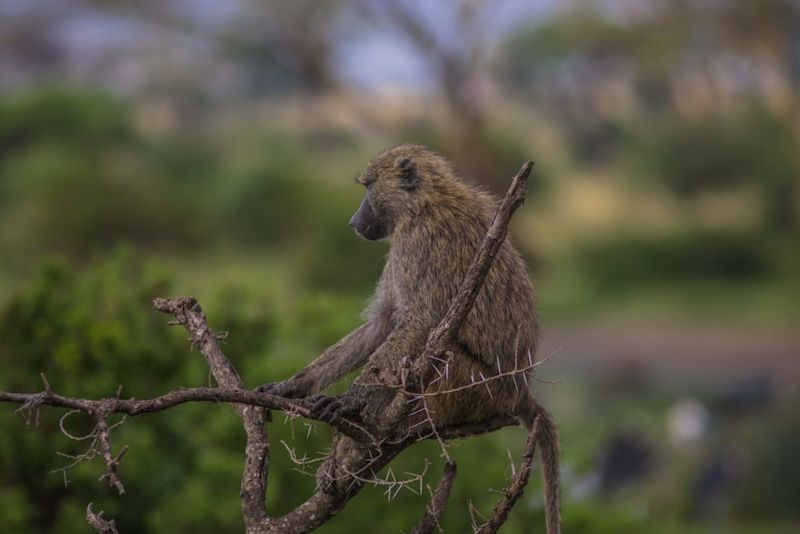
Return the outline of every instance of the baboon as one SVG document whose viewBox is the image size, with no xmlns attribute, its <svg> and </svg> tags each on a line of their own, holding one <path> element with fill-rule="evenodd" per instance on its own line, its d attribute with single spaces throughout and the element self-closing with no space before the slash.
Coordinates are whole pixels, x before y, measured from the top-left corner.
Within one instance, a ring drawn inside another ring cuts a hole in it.
<svg viewBox="0 0 800 534">
<path fill-rule="evenodd" d="M 324 420 L 358 412 L 362 420 L 380 419 L 381 408 L 389 405 L 397 390 L 377 385 L 376 377 L 384 370 L 398 371 L 401 359 L 421 354 L 430 330 L 438 324 L 455 296 L 490 225 L 498 205 L 490 195 L 459 178 L 448 161 L 422 145 L 402 145 L 386 150 L 373 159 L 356 180 L 367 189 L 361 204 L 349 223 L 365 240 L 388 240 L 390 245 L 384 269 L 365 314 L 366 322 L 320 355 L 317 359 L 286 381 L 262 385 L 260 391 L 301 399 L 320 393 L 348 373 L 363 368 L 348 392 L 339 397 L 314 396 L 311 405 Z M 534 291 L 523 260 L 508 239 L 502 244 L 475 302 L 458 333 L 444 378 L 429 386 L 428 392 L 445 391 L 528 366 L 537 345 L 538 329 Z M 557 427 L 528 390 L 526 373 L 511 373 L 505 377 L 454 392 L 426 397 L 433 422 L 438 429 L 489 421 L 499 416 L 515 416 L 530 429 L 537 415 L 540 419 L 539 447 L 542 460 L 549 534 L 560 532 L 559 491 L 559 447 Z"/>
</svg>

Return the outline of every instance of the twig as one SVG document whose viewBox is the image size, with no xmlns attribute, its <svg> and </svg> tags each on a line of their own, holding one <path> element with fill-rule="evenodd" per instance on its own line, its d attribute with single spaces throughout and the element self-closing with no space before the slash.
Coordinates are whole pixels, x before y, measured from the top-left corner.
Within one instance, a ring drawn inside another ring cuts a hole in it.
<svg viewBox="0 0 800 534">
<path fill-rule="evenodd" d="M 96 514 L 92 510 L 92 503 L 89 503 L 86 510 L 86 521 L 101 534 L 118 534 L 114 519 L 107 519 L 103 517 L 104 512 L 102 511 Z"/>
<path fill-rule="evenodd" d="M 426 507 L 425 512 L 420 521 L 411 532 L 413 534 L 427 534 L 432 532 L 436 529 L 440 522 L 441 516 L 447 504 L 455 477 L 457 473 L 457 468 L 456 463 L 452 461 L 448 461 L 445 465 L 442 477 L 437 485 L 436 490 L 432 492 L 430 504 Z"/>
<path fill-rule="evenodd" d="M 504 524 L 513 506 L 522 495 L 527 484 L 531 470 L 533 458 L 539 434 L 540 420 L 540 416 L 537 416 L 529 434 L 526 447 L 520 467 L 512 477 L 512 481 L 508 488 L 504 492 L 503 496 L 494 507 L 491 517 L 482 525 L 476 529 L 476 534 L 492 534 L 498 531 L 500 527 Z"/>
<path fill-rule="evenodd" d="M 266 430 L 268 415 L 264 408 L 235 404 L 234 408 L 242 420 L 247 438 L 245 449 L 245 465 L 240 487 L 244 523 L 247 532 L 260 532 L 269 522 L 265 502 L 270 451 Z M 234 390 L 244 390 L 243 384 L 233 365 L 219 347 L 218 341 L 222 337 L 213 333 L 199 304 L 193 297 L 180 297 L 172 299 L 157 298 L 153 302 L 154 307 L 161 312 L 172 315 L 177 323 L 183 326 L 189 332 L 192 345 L 198 348 L 204 357 L 216 382 L 223 388 Z"/>
<path fill-rule="evenodd" d="M 213 388 L 202 387 L 181 389 L 148 399 L 116 399 L 112 397 L 95 400 L 61 396 L 49 390 L 35 393 L 18 393 L 0 392 L 0 402 L 6 402 L 22 404 L 18 411 L 25 411 L 29 413 L 42 405 L 73 409 L 68 415 L 79 412 L 94 414 L 105 402 L 114 401 L 114 407 L 109 413 L 122 413 L 132 416 L 137 416 L 160 412 L 181 404 L 193 402 L 226 402 L 240 405 L 265 408 L 298 415 L 308 419 L 318 420 L 303 401 L 241 389 Z M 345 418 L 340 418 L 332 424 L 339 431 L 359 441 L 371 442 L 375 439 L 364 427 Z"/>
<path fill-rule="evenodd" d="M 98 417 L 96 428 L 97 437 L 107 468 L 106 473 L 100 477 L 100 480 L 107 479 L 110 485 L 117 490 L 119 495 L 123 495 L 125 491 L 124 487 L 118 475 L 117 470 L 120 461 L 127 451 L 128 447 L 124 446 L 116 457 L 112 455 L 109 439 L 109 428 L 105 417 Z"/>
<path fill-rule="evenodd" d="M 405 488 L 418 495 L 422 494 L 422 482 L 429 469 L 430 463 L 426 458 L 422 471 L 418 473 L 409 472 L 405 473 L 408 477 L 404 479 L 397 479 L 392 469 L 388 468 L 386 476 L 382 478 L 377 475 L 373 469 L 370 477 L 363 477 L 357 472 L 353 472 L 344 467 L 342 469 L 345 474 L 354 481 L 378 487 L 382 486 L 388 488 L 383 492 L 390 500 L 394 498 L 401 489 Z M 419 489 L 414 489 L 413 485 L 419 483 Z M 364 471 L 363 467 L 360 471 Z"/>
</svg>

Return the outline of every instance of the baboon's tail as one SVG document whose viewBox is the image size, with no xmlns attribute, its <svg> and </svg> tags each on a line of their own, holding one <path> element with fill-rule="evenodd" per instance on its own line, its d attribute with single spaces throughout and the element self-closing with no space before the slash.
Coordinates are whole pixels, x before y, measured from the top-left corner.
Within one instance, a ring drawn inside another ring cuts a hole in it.
<svg viewBox="0 0 800 534">
<path fill-rule="evenodd" d="M 539 452 L 544 489 L 547 530 L 547 534 L 560 534 L 561 530 L 560 497 L 560 445 L 558 429 L 549 412 L 541 406 L 531 394 L 529 402 L 530 408 L 522 419 L 529 430 L 533 428 L 534 419 L 539 419 L 537 441 Z"/>
</svg>

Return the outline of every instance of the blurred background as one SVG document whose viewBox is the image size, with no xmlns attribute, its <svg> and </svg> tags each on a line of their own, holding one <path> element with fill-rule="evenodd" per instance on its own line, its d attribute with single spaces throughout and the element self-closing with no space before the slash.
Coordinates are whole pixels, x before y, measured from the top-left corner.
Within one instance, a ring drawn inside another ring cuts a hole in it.
<svg viewBox="0 0 800 534">
<path fill-rule="evenodd" d="M 533 390 L 550 406 L 562 428 L 565 531 L 570 532 L 797 532 L 800 527 L 800 115 L 800 3 L 794 0 L 442 1 L 0 0 L 0 390 L 41 390 L 40 373 L 62 394 L 96 397 L 115 394 L 145 398 L 177 387 L 209 384 L 208 369 L 184 337 L 149 307 L 152 297 L 191 293 L 200 299 L 214 328 L 231 332 L 225 348 L 249 386 L 287 378 L 354 326 L 379 274 L 387 245 L 360 241 L 346 224 L 362 193 L 352 179 L 378 150 L 403 142 L 424 143 L 452 159 L 462 174 L 501 195 L 525 159 L 537 161 L 528 200 L 513 221 L 513 240 L 526 256 L 538 289 L 544 336 Z M 44 410 L 34 431 L 8 406 L 0 407 L 0 520 L 5 532 L 85 532 L 84 511 L 88 501 L 117 520 L 123 532 L 239 532 L 243 432 L 228 406 L 187 406 L 123 425 L 111 437 L 116 447 L 131 446 L 120 470 L 128 492 L 120 498 L 97 479 L 103 468 L 97 461 L 53 473 L 86 447 L 60 435 L 57 410 Z M 468 502 L 488 514 L 524 445 L 524 430 L 510 429 L 461 443 L 453 451 L 461 467 L 444 523 L 448 532 L 469 532 Z M 268 500 L 272 514 L 286 512 L 312 492 L 314 479 L 295 470 L 281 439 L 308 456 L 318 456 L 329 444 L 327 429 L 277 417 L 270 429 L 273 451 Z M 421 514 L 426 498 L 404 490 L 388 502 L 382 488 L 368 488 L 321 532 L 406 532 Z M 504 531 L 540 532 L 544 524 L 540 481 L 536 475 Z M 426 483 L 434 484 L 442 466 L 436 446 L 423 443 L 398 458 L 393 472 L 420 472 L 426 457 L 433 462 Z M 76 416 L 67 425 L 76 434 L 90 427 Z"/>
</svg>

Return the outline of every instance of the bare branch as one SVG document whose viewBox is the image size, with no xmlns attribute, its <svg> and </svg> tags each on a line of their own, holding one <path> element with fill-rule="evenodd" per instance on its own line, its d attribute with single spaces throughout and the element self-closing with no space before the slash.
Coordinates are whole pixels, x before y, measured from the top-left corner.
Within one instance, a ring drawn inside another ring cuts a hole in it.
<svg viewBox="0 0 800 534">
<path fill-rule="evenodd" d="M 41 405 L 69 408 L 75 411 L 93 414 L 105 403 L 113 401 L 114 405 L 109 414 L 122 413 L 132 416 L 146 415 L 166 410 L 178 405 L 191 402 L 227 402 L 241 405 L 265 408 L 285 412 L 292 415 L 298 415 L 311 420 L 317 420 L 302 400 L 291 399 L 240 389 L 204 388 L 188 388 L 172 391 L 166 394 L 149 399 L 120 399 L 108 398 L 93 400 L 61 396 L 51 391 L 46 391 L 35 393 L 18 393 L 0 392 L 0 402 L 7 402 L 21 404 L 20 411 L 32 411 Z M 360 424 L 341 418 L 332 424 L 337 430 L 360 441 L 370 442 L 375 440 Z"/>
<path fill-rule="evenodd" d="M 114 519 L 107 519 L 103 517 L 104 512 L 102 511 L 96 514 L 92 510 L 92 503 L 89 503 L 86 510 L 86 521 L 101 534 L 118 534 Z"/>
<path fill-rule="evenodd" d="M 427 506 L 424 514 L 420 521 L 411 532 L 414 534 L 427 534 L 433 532 L 438 526 L 448 500 L 457 471 L 456 463 L 452 461 L 448 461 L 445 465 L 443 475 L 437 486 L 436 490 L 432 494 L 431 503 Z"/>
<path fill-rule="evenodd" d="M 476 534 L 492 534 L 498 531 L 501 526 L 505 523 L 511 510 L 514 505 L 522 495 L 527 484 L 531 470 L 533 458 L 539 434 L 540 422 L 540 416 L 537 416 L 528 437 L 528 440 L 521 465 L 512 478 L 512 482 L 506 490 L 503 496 L 494 507 L 491 518 L 476 530 Z"/>
<path fill-rule="evenodd" d="M 97 437 L 107 468 L 106 473 L 100 477 L 100 480 L 108 479 L 110 485 L 118 491 L 119 495 L 123 495 L 125 491 L 124 487 L 117 473 L 117 469 L 120 461 L 127 451 L 127 446 L 124 446 L 117 456 L 113 456 L 111 449 L 109 438 L 109 428 L 105 417 L 98 417 L 96 428 Z"/>
<path fill-rule="evenodd" d="M 247 437 L 245 452 L 245 465 L 240 488 L 243 518 L 247 532 L 260 532 L 269 521 L 265 501 L 270 450 L 266 432 L 268 414 L 264 408 L 235 404 L 234 408 L 242 420 Z M 178 323 L 184 326 L 189 333 L 192 344 L 200 350 L 206 360 L 217 383 L 223 388 L 235 390 L 244 390 L 243 384 L 233 365 L 218 346 L 218 336 L 213 333 L 199 304 L 193 297 L 181 297 L 173 299 L 155 299 L 153 305 L 159 311 L 172 315 Z"/>
</svg>

